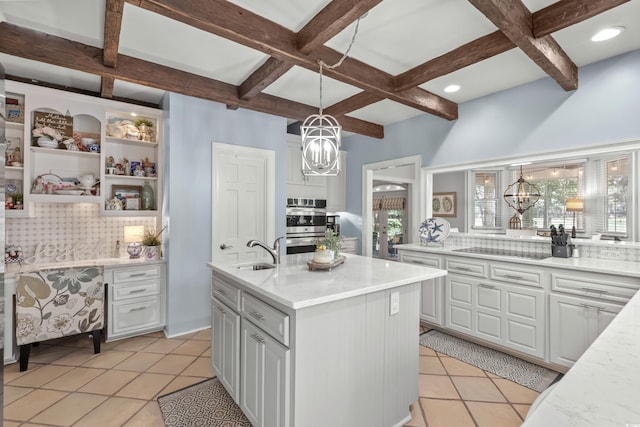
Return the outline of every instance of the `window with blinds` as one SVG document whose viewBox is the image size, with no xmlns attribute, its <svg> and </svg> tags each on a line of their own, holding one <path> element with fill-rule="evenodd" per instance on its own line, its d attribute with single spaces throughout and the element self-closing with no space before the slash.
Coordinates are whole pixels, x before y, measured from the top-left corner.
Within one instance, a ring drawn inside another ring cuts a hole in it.
<svg viewBox="0 0 640 427">
<path fill-rule="evenodd" d="M 501 227 L 504 223 L 501 214 L 502 209 L 501 204 L 502 194 L 498 189 L 501 171 L 473 171 L 471 174 L 473 201 L 473 217 L 472 228 L 479 229 L 493 229 Z"/>
<path fill-rule="evenodd" d="M 570 212 L 566 206 L 567 200 L 574 199 L 584 200 L 585 176 L 585 161 L 577 161 L 560 165 L 532 165 L 528 170 L 524 170 L 524 179 L 535 185 L 539 192 L 540 198 L 538 202 L 523 214 L 522 221 L 522 228 L 548 229 L 552 225 L 557 226 L 561 224 L 568 229 L 574 227 L 574 217 L 576 230 L 584 231 L 585 211 Z M 510 174 L 514 181 L 519 175 L 519 170 L 513 170 Z"/>
<path fill-rule="evenodd" d="M 624 156 L 605 158 L 596 161 L 597 165 L 596 170 L 599 177 L 598 181 L 597 192 L 595 199 L 594 220 L 594 230 L 599 233 L 614 235 L 621 237 L 627 237 L 629 232 L 630 194 L 629 177 L 630 173 L 629 156 L 624 154 Z"/>
</svg>

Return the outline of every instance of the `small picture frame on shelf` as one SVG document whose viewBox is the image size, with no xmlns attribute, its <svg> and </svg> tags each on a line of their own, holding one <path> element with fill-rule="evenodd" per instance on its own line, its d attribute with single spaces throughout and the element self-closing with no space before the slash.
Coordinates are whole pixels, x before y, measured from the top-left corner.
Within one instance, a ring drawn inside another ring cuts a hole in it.
<svg viewBox="0 0 640 427">
<path fill-rule="evenodd" d="M 141 198 L 142 186 L 122 185 L 114 185 L 112 188 L 112 198 L 120 199 L 125 210 L 140 210 L 140 202 Z"/>
<path fill-rule="evenodd" d="M 457 217 L 457 203 L 456 199 L 457 193 L 455 192 L 441 192 L 439 193 L 433 193 L 432 206 L 432 216 L 437 217 Z"/>
</svg>

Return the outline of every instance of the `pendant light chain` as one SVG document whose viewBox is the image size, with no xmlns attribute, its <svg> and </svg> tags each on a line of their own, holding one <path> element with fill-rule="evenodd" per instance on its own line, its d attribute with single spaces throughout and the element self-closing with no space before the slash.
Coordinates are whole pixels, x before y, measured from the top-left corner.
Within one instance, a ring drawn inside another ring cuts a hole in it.
<svg viewBox="0 0 640 427">
<path fill-rule="evenodd" d="M 360 17 L 356 22 L 356 26 L 349 45 L 347 49 L 338 62 L 333 65 L 327 65 L 322 59 L 318 60 L 319 65 L 320 85 L 320 92 L 319 96 L 320 100 L 319 114 L 322 115 L 323 113 L 322 91 L 323 87 L 322 88 L 323 67 L 327 68 L 332 69 L 339 67 L 344 61 L 348 55 L 354 43 L 359 27 L 360 19 L 363 17 Z"/>
</svg>

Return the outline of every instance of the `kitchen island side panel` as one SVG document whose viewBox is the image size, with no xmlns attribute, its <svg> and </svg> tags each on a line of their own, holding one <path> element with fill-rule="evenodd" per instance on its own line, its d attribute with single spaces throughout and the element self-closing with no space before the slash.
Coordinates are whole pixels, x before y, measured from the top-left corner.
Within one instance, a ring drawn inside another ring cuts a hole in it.
<svg viewBox="0 0 640 427">
<path fill-rule="evenodd" d="M 335 427 L 360 425 L 386 427 L 401 424 L 410 413 L 409 405 L 418 399 L 417 378 L 418 374 L 419 282 L 397 288 L 354 297 L 297 310 L 294 329 L 295 354 L 293 364 L 293 426 L 329 426 Z M 396 292 L 400 294 L 400 313 L 389 316 L 389 297 Z"/>
</svg>

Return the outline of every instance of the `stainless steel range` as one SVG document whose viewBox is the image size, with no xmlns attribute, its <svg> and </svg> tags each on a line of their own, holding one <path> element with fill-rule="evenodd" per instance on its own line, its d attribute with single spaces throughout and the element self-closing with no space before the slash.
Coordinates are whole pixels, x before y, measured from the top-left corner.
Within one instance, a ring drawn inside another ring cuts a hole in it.
<svg viewBox="0 0 640 427">
<path fill-rule="evenodd" d="M 322 199 L 292 198 L 287 198 L 286 217 L 286 234 L 287 254 L 303 253 L 315 251 L 315 240 L 324 237 L 326 229 L 326 200 Z"/>
</svg>

